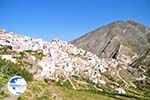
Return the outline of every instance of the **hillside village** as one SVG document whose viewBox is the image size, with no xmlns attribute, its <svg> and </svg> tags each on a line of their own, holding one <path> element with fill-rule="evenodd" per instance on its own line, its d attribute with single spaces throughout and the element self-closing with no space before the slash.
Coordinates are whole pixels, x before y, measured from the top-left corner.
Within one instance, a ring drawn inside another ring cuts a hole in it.
<svg viewBox="0 0 150 100">
<path fill-rule="evenodd" d="M 120 50 L 121 51 L 120 58 L 119 60 L 114 59 L 110 58 L 107 59 L 101 58 L 92 53 L 76 47 L 73 45 L 64 41 L 55 39 L 50 42 L 43 41 L 42 39 L 33 39 L 29 37 L 16 34 L 12 32 L 8 32 L 5 30 L 1 29 L 0 32 L 0 44 L 1 48 L 4 46 L 11 46 L 11 52 L 16 53 L 16 54 L 22 52 L 28 51 L 35 52 L 33 51 L 38 51 L 42 52 L 42 56 L 40 59 L 33 55 L 28 55 L 26 58 L 26 62 L 30 63 L 33 67 L 32 69 L 26 69 L 30 72 L 33 73 L 35 79 L 39 80 L 48 79 L 46 78 L 51 79 L 57 81 L 58 81 L 62 78 L 64 78 L 64 80 L 69 80 L 70 83 L 75 91 L 77 88 L 75 85 L 71 80 L 75 81 L 73 77 L 74 76 L 90 80 L 93 84 L 105 85 L 109 85 L 110 88 L 114 90 L 119 94 L 126 94 L 126 92 L 123 88 L 130 87 L 136 88 L 135 84 L 131 82 L 128 82 L 124 77 L 126 74 L 126 77 L 130 78 L 134 81 L 143 80 L 147 77 L 145 76 L 140 74 L 136 74 L 131 77 L 130 77 L 130 73 L 125 70 L 130 70 L 131 72 L 136 71 L 132 68 L 128 67 L 128 65 L 133 59 L 137 57 L 137 54 L 133 54 L 133 56 L 129 57 L 125 55 L 125 50 L 129 49 L 122 46 Z M 19 62 L 17 58 L 13 57 L 13 55 L 8 53 L 9 54 L 1 54 L 0 56 L 3 60 L 4 59 L 8 60 L 14 63 L 15 63 Z M 32 71 L 36 69 L 39 69 L 35 71 Z M 101 92 L 104 89 L 100 89 Z M 114 81 L 111 80 L 116 80 Z"/>
<path fill-rule="evenodd" d="M 90 52 L 86 52 L 86 51 L 82 49 L 78 49 L 71 44 L 68 43 L 64 41 L 58 40 L 53 40 L 50 42 L 49 43 L 44 41 L 41 39 L 32 39 L 29 37 L 24 36 L 24 37 L 13 33 L 3 32 L 0 35 L 0 39 L 1 39 L 0 43 L 3 47 L 3 45 L 7 45 L 12 46 L 12 51 L 19 52 L 21 52 L 27 50 L 35 51 L 38 50 L 42 50 L 42 51 L 45 56 L 38 62 L 41 67 L 42 65 L 43 71 L 40 75 L 43 77 L 52 77 L 55 71 L 55 69 L 60 68 L 58 67 L 63 68 L 64 66 L 64 70 L 72 75 L 74 73 L 70 73 L 74 70 L 74 72 L 78 72 L 76 74 L 82 73 L 82 70 L 86 70 L 90 72 L 86 74 L 88 75 L 93 74 L 91 73 L 95 71 L 89 71 L 93 69 L 95 68 L 93 67 L 99 67 L 99 69 L 100 73 L 104 73 L 108 68 L 108 63 L 110 66 L 110 63 L 112 67 L 116 67 L 117 66 L 117 62 L 115 60 L 111 59 L 108 61 L 104 59 L 100 59 L 95 55 Z M 15 59 L 10 57 L 12 56 L 10 55 L 1 55 L 3 59 L 4 58 L 10 60 L 14 62 L 15 62 Z M 35 61 L 36 59 L 35 57 L 31 56 L 31 60 Z M 73 55 L 73 57 L 71 57 L 69 56 Z M 79 57 L 84 57 L 82 58 Z M 83 60 L 84 59 L 86 60 Z"/>
</svg>

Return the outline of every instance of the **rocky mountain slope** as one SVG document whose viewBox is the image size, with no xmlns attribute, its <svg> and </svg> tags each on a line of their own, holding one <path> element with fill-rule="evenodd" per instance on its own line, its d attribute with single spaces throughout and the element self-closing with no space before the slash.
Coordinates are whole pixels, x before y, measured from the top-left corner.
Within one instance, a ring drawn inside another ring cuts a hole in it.
<svg viewBox="0 0 150 100">
<path fill-rule="evenodd" d="M 146 62 L 148 67 L 149 65 L 150 67 L 149 63 L 150 59 L 149 60 L 150 44 L 150 28 L 140 24 L 134 21 L 129 21 L 125 22 L 121 21 L 118 21 L 101 27 L 93 31 L 88 33 L 81 37 L 71 42 L 71 43 L 80 48 L 82 48 L 88 51 L 90 51 L 100 57 L 108 58 L 121 59 L 121 57 L 119 57 L 123 55 L 123 53 L 127 53 L 124 55 L 129 57 L 131 58 L 129 59 L 134 61 L 128 63 L 134 66 L 139 63 L 143 60 L 134 59 L 136 55 L 138 56 L 140 56 L 136 58 L 142 57 L 146 58 L 145 64 Z M 133 60 L 137 60 L 138 61 L 135 61 Z M 126 59 L 125 57 L 124 59 Z"/>
<path fill-rule="evenodd" d="M 145 28 L 141 25 L 137 25 L 133 22 L 130 21 L 125 23 L 123 22 L 116 22 L 109 25 L 96 30 L 72 42 L 72 44 L 61 40 L 53 40 L 50 42 L 43 41 L 42 39 L 33 39 L 29 37 L 20 35 L 12 32 L 8 32 L 5 30 L 0 30 L 0 80 L 1 78 L 0 84 L 2 87 L 6 87 L 5 84 L 7 84 L 7 80 L 14 75 L 21 75 L 27 80 L 29 85 L 28 90 L 18 99 L 31 99 L 29 100 L 36 99 L 33 97 L 41 97 L 46 94 L 46 96 L 49 88 L 49 85 L 54 83 L 58 85 L 70 87 L 69 89 L 76 91 L 93 91 L 114 98 L 118 98 L 149 99 L 150 97 L 149 92 L 150 94 L 149 85 L 150 81 L 148 72 L 149 64 L 146 62 L 149 62 L 149 32 L 142 34 L 140 32 L 144 32 L 150 30 L 147 28 Z M 138 27 L 136 31 L 132 29 L 133 26 Z M 32 84 L 36 83 L 38 85 L 33 88 Z M 2 93 L 6 92 L 5 88 L 2 88 Z M 3 98 L 0 91 L 0 99 Z M 139 32 L 137 37 L 135 32 Z M 41 89 L 40 95 L 36 90 L 40 91 Z M 138 31 L 143 30 L 145 31 Z M 124 33 L 118 33 L 123 32 Z M 4 96 L 7 97 L 7 95 Z"/>
<path fill-rule="evenodd" d="M 121 21 L 117 21 L 112 23 L 101 27 L 93 31 L 88 33 L 81 37 L 73 41 L 71 41 L 71 43 L 80 48 L 82 48 L 95 54 L 101 58 L 112 58 L 117 60 L 118 61 L 122 61 L 131 67 L 136 67 L 137 69 L 142 67 L 146 71 L 145 75 L 150 76 L 149 74 L 150 70 L 150 28 L 138 23 L 134 21 L 129 21 L 125 22 Z"/>
</svg>

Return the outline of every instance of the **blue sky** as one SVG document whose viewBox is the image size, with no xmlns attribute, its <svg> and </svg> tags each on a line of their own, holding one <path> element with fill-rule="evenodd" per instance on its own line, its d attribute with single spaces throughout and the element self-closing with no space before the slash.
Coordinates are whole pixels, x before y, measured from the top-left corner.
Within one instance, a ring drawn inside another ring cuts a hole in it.
<svg viewBox="0 0 150 100">
<path fill-rule="evenodd" d="M 0 27 L 3 28 L 7 29 L 7 31 L 10 31 L 36 38 L 40 37 L 41 38 L 48 41 L 54 38 L 58 38 L 64 40 L 69 41 L 81 36 L 86 33 L 94 29 L 106 24 L 119 20 L 135 20 L 145 25 L 150 26 L 150 0 L 0 0 Z"/>
</svg>

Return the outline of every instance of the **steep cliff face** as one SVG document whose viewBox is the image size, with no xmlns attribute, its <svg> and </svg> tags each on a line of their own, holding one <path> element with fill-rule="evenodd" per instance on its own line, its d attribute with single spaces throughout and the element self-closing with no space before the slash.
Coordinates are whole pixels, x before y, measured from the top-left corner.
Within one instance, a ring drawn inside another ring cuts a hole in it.
<svg viewBox="0 0 150 100">
<path fill-rule="evenodd" d="M 121 21 L 117 21 L 99 28 L 93 31 L 88 33 L 81 37 L 73 41 L 71 41 L 71 43 L 80 48 L 82 48 L 93 53 L 102 58 L 108 58 L 121 59 L 125 59 L 125 61 L 129 62 L 128 64 L 133 66 L 137 65 L 137 61 L 139 64 L 144 59 L 146 58 L 145 62 L 148 63 L 149 59 L 150 45 L 150 28 L 149 28 L 134 21 L 129 21 L 125 22 Z M 146 52 L 146 56 L 145 54 Z M 139 59 L 140 57 L 140 61 Z"/>
</svg>

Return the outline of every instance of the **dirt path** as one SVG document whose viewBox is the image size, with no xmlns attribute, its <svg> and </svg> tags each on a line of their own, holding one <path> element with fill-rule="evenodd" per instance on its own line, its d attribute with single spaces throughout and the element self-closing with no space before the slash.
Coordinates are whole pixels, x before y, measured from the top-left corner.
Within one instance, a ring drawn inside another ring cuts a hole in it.
<svg viewBox="0 0 150 100">
<path fill-rule="evenodd" d="M 59 89 L 57 89 L 59 88 L 53 85 L 49 87 L 49 89 L 52 95 L 52 98 L 55 100 L 62 100 L 62 95 L 64 95 L 62 91 Z"/>
<path fill-rule="evenodd" d="M 2 89 L 6 91 L 7 95 L 8 94 L 10 95 L 3 100 L 17 100 L 18 96 L 14 95 L 11 93 L 9 91 L 7 87 L 7 85 L 5 85 Z"/>
<path fill-rule="evenodd" d="M 126 86 L 128 86 L 128 82 L 126 82 L 120 75 L 120 71 L 123 69 L 119 68 L 119 70 L 117 72 L 118 77 L 124 82 Z"/>
<path fill-rule="evenodd" d="M 4 100 L 17 100 L 18 97 L 12 94 L 13 95 L 9 95 L 11 96 L 5 98 Z"/>
<path fill-rule="evenodd" d="M 138 67 L 144 72 L 146 72 L 146 71 L 143 67 L 142 69 L 142 65 Z"/>
</svg>

